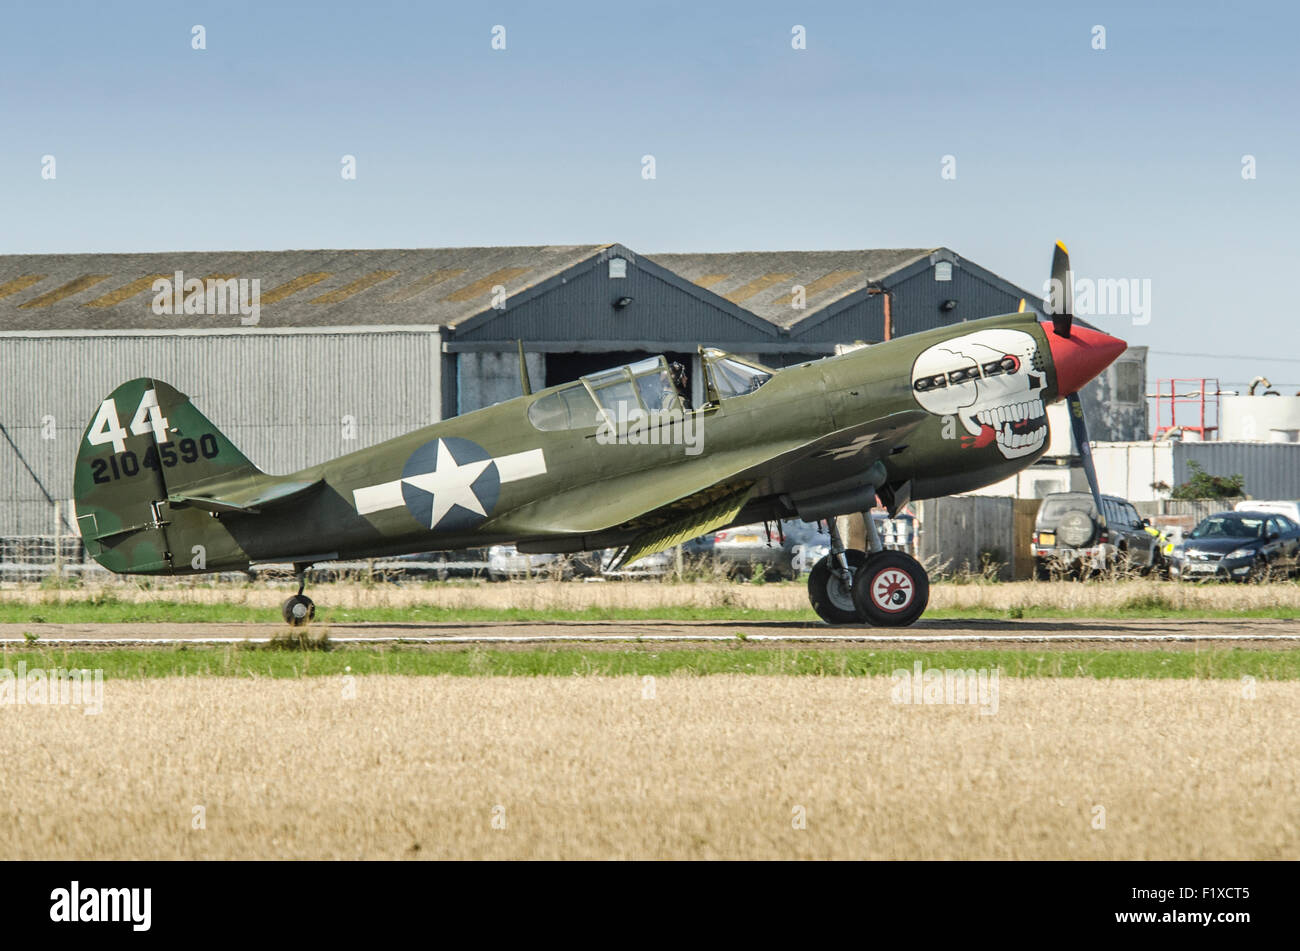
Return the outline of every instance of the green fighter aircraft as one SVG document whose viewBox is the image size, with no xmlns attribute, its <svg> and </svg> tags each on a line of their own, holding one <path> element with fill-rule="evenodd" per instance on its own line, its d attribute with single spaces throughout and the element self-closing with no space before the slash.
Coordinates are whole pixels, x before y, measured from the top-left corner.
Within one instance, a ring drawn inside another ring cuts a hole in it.
<svg viewBox="0 0 1300 951">
<path fill-rule="evenodd" d="M 869 551 L 845 550 L 834 517 L 869 511 L 878 499 L 894 514 L 909 501 L 972 490 L 1005 478 L 1035 461 L 1048 446 L 1047 403 L 1065 397 L 1093 492 L 1097 492 L 1077 391 L 1125 350 L 1125 342 L 1089 328 L 1072 326 L 1068 256 L 1056 246 L 1049 323 L 1023 311 L 926 331 L 790 368 L 772 370 L 716 350 L 702 349 L 706 402 L 689 406 L 681 378 L 661 356 L 532 393 L 521 365 L 524 395 L 289 475 L 271 475 L 258 470 L 185 395 L 161 381 L 144 377 L 123 384 L 101 403 L 80 444 L 75 473 L 76 516 L 87 551 L 103 566 L 118 573 L 182 575 L 292 562 L 298 572 L 299 592 L 284 603 L 285 621 L 296 626 L 313 618 L 315 605 L 302 593 L 307 570 L 316 563 L 514 542 L 522 552 L 573 552 L 617 548 L 619 565 L 728 525 L 780 519 L 828 520 L 832 551 L 809 574 L 810 601 L 819 615 L 832 624 L 908 625 L 921 615 L 928 600 L 928 575 L 913 557 L 883 548 L 867 516 Z"/>
</svg>

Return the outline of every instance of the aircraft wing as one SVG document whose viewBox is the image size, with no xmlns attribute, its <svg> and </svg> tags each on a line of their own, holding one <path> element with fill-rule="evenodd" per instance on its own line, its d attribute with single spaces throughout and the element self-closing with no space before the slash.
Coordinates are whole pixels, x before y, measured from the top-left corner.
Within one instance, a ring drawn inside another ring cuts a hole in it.
<svg viewBox="0 0 1300 951">
<path fill-rule="evenodd" d="M 815 470 L 818 482 L 829 484 L 865 470 L 886 457 L 894 446 L 930 415 L 920 410 L 893 414 L 808 441 L 780 440 L 752 444 L 741 449 L 709 454 L 558 493 L 522 506 L 505 517 L 501 525 L 520 535 L 586 536 L 615 530 L 640 533 L 693 531 L 697 535 L 730 522 L 748 499 L 806 486 L 807 471 Z"/>
</svg>

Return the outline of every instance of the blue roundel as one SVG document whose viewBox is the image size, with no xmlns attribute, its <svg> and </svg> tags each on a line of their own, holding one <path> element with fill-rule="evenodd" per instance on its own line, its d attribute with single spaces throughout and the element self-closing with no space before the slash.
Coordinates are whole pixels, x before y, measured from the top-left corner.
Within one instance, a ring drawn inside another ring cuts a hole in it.
<svg viewBox="0 0 1300 951">
<path fill-rule="evenodd" d="M 401 480 L 402 495 L 409 513 L 423 526 L 432 531 L 451 532 L 466 530 L 483 521 L 495 508 L 500 492 L 500 479 L 497 467 L 490 454 L 478 444 L 463 438 L 447 437 L 430 441 L 414 451 L 405 464 Z"/>
</svg>

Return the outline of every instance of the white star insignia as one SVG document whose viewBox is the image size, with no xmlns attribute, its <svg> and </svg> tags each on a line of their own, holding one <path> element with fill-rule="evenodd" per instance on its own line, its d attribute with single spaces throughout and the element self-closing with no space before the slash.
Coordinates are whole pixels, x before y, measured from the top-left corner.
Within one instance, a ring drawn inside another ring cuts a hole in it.
<svg viewBox="0 0 1300 951">
<path fill-rule="evenodd" d="M 434 529 L 451 508 L 457 505 L 479 515 L 487 515 L 472 487 L 474 482 L 493 461 L 489 458 L 461 465 L 456 462 L 445 442 L 438 440 L 435 471 L 401 479 L 402 483 L 434 495 L 430 529 Z"/>
</svg>

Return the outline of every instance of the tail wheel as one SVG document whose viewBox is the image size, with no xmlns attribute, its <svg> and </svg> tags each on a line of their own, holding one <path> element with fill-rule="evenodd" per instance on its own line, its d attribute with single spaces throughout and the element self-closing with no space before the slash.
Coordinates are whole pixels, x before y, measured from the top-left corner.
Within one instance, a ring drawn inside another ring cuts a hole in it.
<svg viewBox="0 0 1300 951">
<path fill-rule="evenodd" d="M 814 610 L 827 623 L 836 625 L 861 623 L 861 618 L 855 605 L 851 588 L 845 584 L 839 572 L 832 569 L 831 554 L 819 560 L 810 572 L 808 582 L 809 599 Z M 865 551 L 849 549 L 844 552 L 851 576 L 855 577 L 858 570 L 868 559 Z"/>
<path fill-rule="evenodd" d="M 928 603 L 929 589 L 928 576 L 923 567 L 913 558 L 898 551 L 883 551 L 872 554 L 856 572 L 852 592 L 853 599 L 859 615 L 874 626 L 893 627 L 910 625 L 923 613 Z"/>
<path fill-rule="evenodd" d="M 296 627 L 303 626 L 314 618 L 314 603 L 304 595 L 295 595 L 286 600 L 282 607 L 282 616 L 288 625 Z"/>
</svg>

